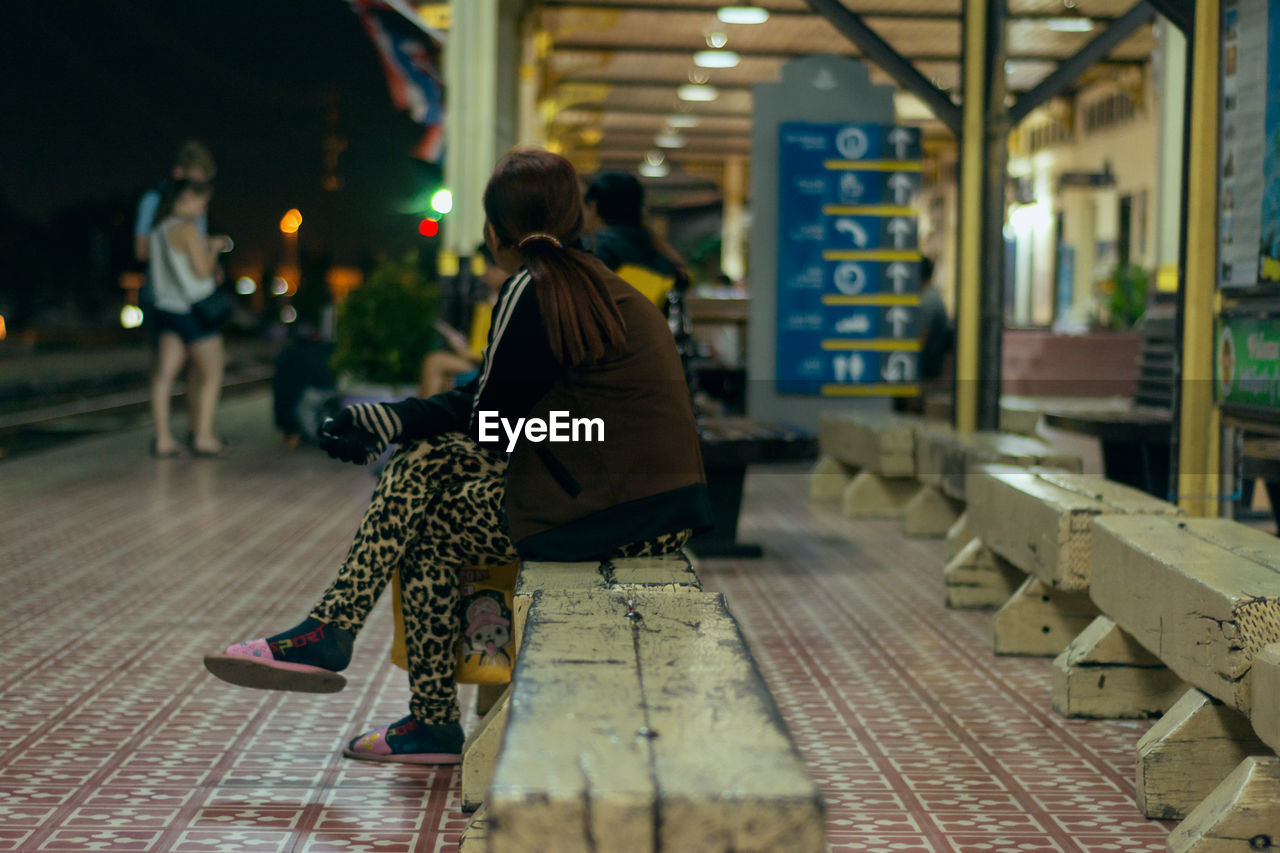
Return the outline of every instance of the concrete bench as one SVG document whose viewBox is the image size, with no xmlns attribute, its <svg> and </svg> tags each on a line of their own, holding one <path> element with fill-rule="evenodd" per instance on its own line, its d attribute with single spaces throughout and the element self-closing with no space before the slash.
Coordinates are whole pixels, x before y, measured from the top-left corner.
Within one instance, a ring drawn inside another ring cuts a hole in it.
<svg viewBox="0 0 1280 853">
<path fill-rule="evenodd" d="M 824 849 L 822 803 L 816 787 L 806 774 L 767 689 L 720 594 L 674 594 L 641 590 L 535 592 L 527 615 L 508 714 L 507 731 L 487 799 L 489 851 L 620 851 L 820 851 Z M 632 606 L 642 618 L 629 618 Z"/>
<path fill-rule="evenodd" d="M 844 515 L 854 518 L 902 518 L 907 505 L 919 490 L 916 475 L 914 432 L 927 422 L 918 417 L 882 412 L 850 412 L 838 414 L 822 414 L 819 418 L 819 446 L 821 455 L 810 477 L 810 495 L 813 500 L 841 500 Z"/>
<path fill-rule="evenodd" d="M 598 562 L 559 563 L 530 561 L 522 563 L 513 596 L 513 637 L 515 650 L 519 650 L 525 622 L 533 596 L 539 592 L 645 589 L 674 593 L 701 592 L 702 585 L 688 556 L 679 555 Z M 461 776 L 462 808 L 468 812 L 479 809 L 491 780 L 505 725 L 509 692 L 507 687 L 490 705 L 476 729 L 469 736 L 464 748 Z"/>
<path fill-rule="evenodd" d="M 912 509 L 921 520 L 914 531 L 908 528 L 907 535 L 946 536 L 956 544 L 951 553 L 966 544 L 953 530 L 965 531 L 969 529 L 961 514 L 967 502 L 967 488 L 971 477 L 984 465 L 1001 464 L 1019 467 L 1044 467 L 1079 472 L 1081 467 L 1080 459 L 1070 454 L 1061 453 L 1040 440 L 1024 436 L 984 431 L 961 433 L 950 428 L 930 425 L 916 431 L 917 477 L 925 487 L 916 497 Z"/>
<path fill-rule="evenodd" d="M 993 620 L 993 644 L 997 654 L 1058 656 L 1100 613 L 1088 596 L 1094 520 L 1107 515 L 1141 515 L 1182 516 L 1178 507 L 1099 476 L 1043 469 L 995 465 L 982 467 L 967 479 L 967 525 L 990 555 L 987 561 L 1007 565 L 1023 575 L 1019 587 L 1006 598 Z M 1102 698 L 1080 685 L 1082 706 L 1071 707 L 1069 685 L 1063 685 L 1061 713 L 1074 716 L 1147 716 L 1164 711 L 1176 695 L 1161 707 L 1117 708 L 1114 715 L 1098 704 Z M 1147 686 L 1153 676 L 1147 669 L 1164 670 L 1160 663 L 1145 657 L 1130 673 Z M 1128 661 L 1099 659 L 1097 646 L 1077 661 L 1084 670 L 1105 664 L 1124 665 Z M 1010 579 L 1006 571 L 993 573 L 990 588 L 992 599 L 1005 592 Z M 948 564 L 948 577 L 960 572 L 973 574 L 962 557 Z M 1124 691 L 1110 691 L 1117 702 L 1124 701 Z M 1164 678 L 1175 688 L 1179 681 L 1165 673 Z M 1115 672 L 1113 682 L 1126 676 Z M 1086 680 L 1098 673 L 1083 673 Z"/>
<path fill-rule="evenodd" d="M 520 651 L 513 684 L 468 740 L 463 762 L 463 810 L 482 805 L 463 836 L 462 851 L 613 849 L 617 838 L 623 849 L 822 850 L 821 799 L 801 766 L 766 688 L 720 595 L 705 594 L 693 568 L 682 556 L 595 563 L 526 563 L 515 590 L 514 629 Z M 621 736 L 640 717 L 654 737 Z M 630 608 L 641 618 L 626 618 Z"/>
<path fill-rule="evenodd" d="M 1102 612 L 1194 689 L 1187 692 L 1138 743 L 1138 801 L 1148 816 L 1187 818 L 1170 837 L 1170 850 L 1179 853 L 1233 849 L 1273 849 L 1280 836 L 1280 690 L 1280 541 L 1265 533 L 1225 519 L 1184 519 L 1154 514 L 1095 518 L 1089 593 Z"/>
</svg>

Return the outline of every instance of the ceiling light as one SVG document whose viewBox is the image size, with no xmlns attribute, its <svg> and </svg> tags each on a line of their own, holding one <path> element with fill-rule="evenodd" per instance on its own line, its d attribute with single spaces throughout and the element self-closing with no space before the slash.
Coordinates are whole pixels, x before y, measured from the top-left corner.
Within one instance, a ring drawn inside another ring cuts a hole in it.
<svg viewBox="0 0 1280 853">
<path fill-rule="evenodd" d="M 705 85 L 688 84 L 680 86 L 677 90 L 677 95 L 680 99 L 685 101 L 706 102 L 713 101 L 718 98 L 718 90 L 711 86 Z"/>
<path fill-rule="evenodd" d="M 1091 19 L 1084 17 L 1062 17 L 1049 19 L 1047 23 L 1049 29 L 1058 32 L 1091 32 L 1094 28 L 1094 23 Z"/>
<path fill-rule="evenodd" d="M 724 32 L 718 31 L 707 32 L 705 39 L 708 46 L 715 49 L 723 48 L 727 43 L 727 36 Z"/>
<path fill-rule="evenodd" d="M 665 163 L 656 165 L 648 162 L 644 162 L 639 165 L 638 170 L 639 174 L 644 177 L 657 178 L 664 177 L 669 174 L 669 168 Z"/>
<path fill-rule="evenodd" d="M 655 144 L 661 148 L 683 148 L 686 143 L 683 137 L 675 133 L 660 133 L 655 138 Z"/>
<path fill-rule="evenodd" d="M 748 5 L 720 7 L 717 12 L 717 17 L 721 22 L 731 24 L 744 24 L 748 25 L 764 23 L 769 17 L 769 11 L 758 7 Z"/>
<path fill-rule="evenodd" d="M 646 161 L 649 165 L 656 166 L 662 164 L 665 158 L 664 154 L 660 151 L 656 150 L 651 150 L 646 155 Z"/>
<path fill-rule="evenodd" d="M 694 65 L 703 68 L 732 68 L 737 66 L 740 61 L 739 55 L 733 51 L 721 50 L 705 50 L 694 53 Z"/>
<path fill-rule="evenodd" d="M 687 114 L 675 114 L 670 116 L 665 120 L 665 124 L 672 128 L 692 128 L 700 125 L 700 119 L 695 116 Z"/>
<path fill-rule="evenodd" d="M 701 85 L 708 82 L 710 78 L 706 72 L 698 71 L 690 71 L 687 76 L 690 83 Z"/>
</svg>

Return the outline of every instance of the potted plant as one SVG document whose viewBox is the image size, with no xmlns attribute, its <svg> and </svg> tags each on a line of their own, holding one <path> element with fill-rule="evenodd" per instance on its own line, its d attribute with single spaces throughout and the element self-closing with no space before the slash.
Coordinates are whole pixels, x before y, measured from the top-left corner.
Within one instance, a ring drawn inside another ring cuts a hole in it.
<svg viewBox="0 0 1280 853">
<path fill-rule="evenodd" d="M 1148 275 L 1139 265 L 1131 263 L 1122 263 L 1117 265 L 1112 274 L 1108 305 L 1108 314 L 1111 326 L 1116 331 L 1126 331 L 1132 328 L 1146 311 Z"/>
<path fill-rule="evenodd" d="M 402 258 L 384 260 L 337 306 L 335 321 L 335 350 L 330 363 L 346 405 L 356 402 L 377 402 L 401 399 L 416 393 L 423 359 L 432 347 L 439 299 L 437 287 L 423 272 L 416 252 Z"/>
</svg>

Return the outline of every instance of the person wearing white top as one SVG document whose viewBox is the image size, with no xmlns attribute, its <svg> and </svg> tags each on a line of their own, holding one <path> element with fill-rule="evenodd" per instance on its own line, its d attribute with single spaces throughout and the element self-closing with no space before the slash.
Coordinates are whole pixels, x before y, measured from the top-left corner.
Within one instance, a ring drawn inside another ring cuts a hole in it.
<svg viewBox="0 0 1280 853">
<path fill-rule="evenodd" d="M 220 331 L 203 326 L 191 312 L 191 305 L 214 292 L 217 254 L 230 249 L 233 242 L 225 235 L 207 236 L 200 224 L 206 214 L 213 186 L 205 181 L 183 180 L 175 182 L 160 205 L 156 226 L 150 234 L 149 273 L 155 296 L 154 319 L 158 339 L 150 389 L 155 438 L 151 452 L 158 457 L 172 457 L 182 452 L 170 426 L 170 402 L 174 383 L 188 357 L 194 365 L 187 394 L 192 398 L 191 448 L 199 456 L 218 456 L 225 449 L 212 428 L 221 388 L 224 354 Z"/>
</svg>

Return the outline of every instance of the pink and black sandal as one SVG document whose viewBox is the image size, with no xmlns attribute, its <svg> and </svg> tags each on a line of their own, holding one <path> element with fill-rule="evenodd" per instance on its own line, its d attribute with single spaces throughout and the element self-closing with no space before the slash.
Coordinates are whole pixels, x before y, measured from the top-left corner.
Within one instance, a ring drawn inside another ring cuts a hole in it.
<svg viewBox="0 0 1280 853">
<path fill-rule="evenodd" d="M 335 693 L 347 686 L 345 677 L 334 671 L 316 666 L 279 660 L 274 657 L 266 639 L 258 639 L 234 644 L 221 653 L 204 656 L 204 664 L 210 673 L 222 680 L 242 687 L 312 693 Z"/>
<path fill-rule="evenodd" d="M 450 765 L 460 763 L 464 736 L 459 723 L 431 725 L 419 722 L 410 715 L 397 722 L 366 733 L 350 741 L 343 751 L 344 756 L 360 760 L 425 765 Z"/>
</svg>

